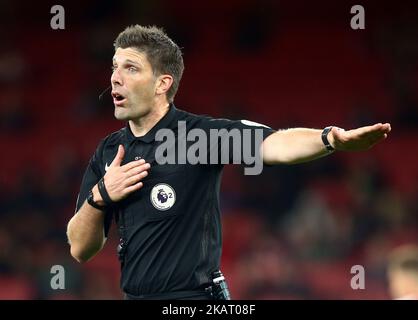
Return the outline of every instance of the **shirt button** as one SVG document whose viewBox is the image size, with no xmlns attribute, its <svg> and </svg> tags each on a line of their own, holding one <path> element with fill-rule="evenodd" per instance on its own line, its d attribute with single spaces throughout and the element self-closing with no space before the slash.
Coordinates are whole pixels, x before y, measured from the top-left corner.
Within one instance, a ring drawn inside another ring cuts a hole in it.
<svg viewBox="0 0 418 320">
<path fill-rule="evenodd" d="M 138 160 L 142 158 L 137 156 L 136 155 L 135 160 Z"/>
</svg>

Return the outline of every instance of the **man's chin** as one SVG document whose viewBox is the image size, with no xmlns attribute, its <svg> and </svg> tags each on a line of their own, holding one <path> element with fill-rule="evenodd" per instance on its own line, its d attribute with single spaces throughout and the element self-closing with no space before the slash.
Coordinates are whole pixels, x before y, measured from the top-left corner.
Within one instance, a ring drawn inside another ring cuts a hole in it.
<svg viewBox="0 0 418 320">
<path fill-rule="evenodd" d="M 114 116 L 117 120 L 124 121 L 130 120 L 129 114 L 127 112 L 123 112 L 127 110 L 119 110 L 122 108 L 118 107 L 115 107 Z"/>
</svg>

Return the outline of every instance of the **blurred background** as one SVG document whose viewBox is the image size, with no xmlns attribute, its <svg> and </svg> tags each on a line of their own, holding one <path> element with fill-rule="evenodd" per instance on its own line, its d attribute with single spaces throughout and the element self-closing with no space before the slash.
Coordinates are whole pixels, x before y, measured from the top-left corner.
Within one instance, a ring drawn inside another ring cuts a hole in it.
<svg viewBox="0 0 418 320">
<path fill-rule="evenodd" d="M 321 128 L 332 124 L 348 129 L 377 122 L 391 122 L 392 130 L 389 139 L 364 153 L 339 153 L 307 164 L 269 167 L 259 176 L 244 176 L 242 166 L 229 166 L 225 169 L 221 195 L 224 243 L 222 266 L 234 299 L 390 299 L 386 276 L 386 256 L 399 244 L 418 243 L 418 6 L 412 1 L 276 1 L 262 0 L 194 1 L 132 0 L 128 1 L 86 0 L 77 4 L 67 1 L 3 1 L 0 5 L 0 142 L 2 151 L 0 177 L 0 299 L 122 299 L 119 287 L 119 264 L 116 256 L 117 234 L 114 226 L 104 250 L 88 263 L 81 265 L 71 258 L 66 238 L 66 224 L 73 214 L 78 190 L 84 170 L 100 139 L 124 125 L 113 118 L 113 105 L 109 94 L 100 102 L 97 97 L 110 83 L 114 39 L 128 24 L 160 25 L 183 50 L 186 69 L 175 102 L 177 107 L 194 113 L 260 122 L 275 128 L 306 127 Z M 366 30 L 350 29 L 351 8 L 356 3 L 365 7 Z M 66 272 L 65 290 L 51 290 L 52 265 L 63 265 Z M 65 10 L 65 30 L 51 30 L 51 6 L 61 4 Z M 365 290 L 353 290 L 350 285 L 352 265 L 362 265 L 365 269 Z"/>
</svg>

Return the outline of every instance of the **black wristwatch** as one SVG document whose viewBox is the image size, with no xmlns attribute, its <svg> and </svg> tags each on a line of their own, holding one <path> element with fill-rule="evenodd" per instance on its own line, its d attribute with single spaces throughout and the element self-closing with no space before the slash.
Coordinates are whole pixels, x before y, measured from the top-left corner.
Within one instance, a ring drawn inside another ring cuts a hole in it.
<svg viewBox="0 0 418 320">
<path fill-rule="evenodd" d="M 88 194 L 87 201 L 91 206 L 99 210 L 104 211 L 105 207 L 100 205 L 95 202 L 93 197 L 93 193 L 92 189 L 91 189 Z"/>
<path fill-rule="evenodd" d="M 328 133 L 332 130 L 333 126 L 329 126 L 325 128 L 324 128 L 321 135 L 322 140 L 327 150 L 331 152 L 336 150 L 334 148 L 330 143 L 327 137 Z"/>
</svg>

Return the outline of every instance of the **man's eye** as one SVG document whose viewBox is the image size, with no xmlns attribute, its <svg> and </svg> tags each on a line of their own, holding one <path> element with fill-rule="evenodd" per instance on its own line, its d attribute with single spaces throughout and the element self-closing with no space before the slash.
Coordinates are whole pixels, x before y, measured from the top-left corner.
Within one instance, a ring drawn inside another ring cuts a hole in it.
<svg viewBox="0 0 418 320">
<path fill-rule="evenodd" d="M 138 70 L 134 67 L 130 67 L 128 68 L 129 72 L 135 72 Z"/>
<path fill-rule="evenodd" d="M 111 66 L 111 71 L 113 72 L 118 68 L 116 66 Z"/>
</svg>

